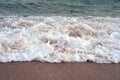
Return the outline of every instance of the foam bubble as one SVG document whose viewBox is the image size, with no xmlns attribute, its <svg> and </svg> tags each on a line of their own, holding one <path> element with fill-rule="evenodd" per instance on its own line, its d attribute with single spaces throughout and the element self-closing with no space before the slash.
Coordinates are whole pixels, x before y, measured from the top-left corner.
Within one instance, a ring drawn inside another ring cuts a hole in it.
<svg viewBox="0 0 120 80">
<path fill-rule="evenodd" d="M 120 23 L 118 22 L 120 18 L 102 17 L 93 17 L 89 18 L 73 17 L 52 16 L 51 17 L 35 16 L 22 17 L 18 17 L 12 16 L 14 17 L 4 17 L 4 18 L 0 23 L 0 29 L 1 27 L 0 34 L 0 62 L 22 61 L 30 61 L 34 60 L 53 63 L 56 62 L 81 62 L 92 61 L 98 63 L 119 63 L 120 61 L 120 33 Z"/>
</svg>

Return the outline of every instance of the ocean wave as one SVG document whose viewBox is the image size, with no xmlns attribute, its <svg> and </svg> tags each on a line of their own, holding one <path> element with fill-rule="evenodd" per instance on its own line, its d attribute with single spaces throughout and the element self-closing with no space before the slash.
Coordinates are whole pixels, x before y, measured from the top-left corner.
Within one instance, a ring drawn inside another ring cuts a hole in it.
<svg viewBox="0 0 120 80">
<path fill-rule="evenodd" d="M 51 16 L 47 17 L 43 16 L 30 16 L 26 17 L 10 16 L 6 16 L 2 17 L 1 15 L 0 20 L 0 62 L 22 61 L 30 61 L 35 60 L 45 62 L 49 62 L 53 63 L 58 62 L 85 62 L 90 61 L 98 63 L 119 63 L 120 61 L 120 18 L 104 17 L 73 17 L 55 16 Z"/>
</svg>

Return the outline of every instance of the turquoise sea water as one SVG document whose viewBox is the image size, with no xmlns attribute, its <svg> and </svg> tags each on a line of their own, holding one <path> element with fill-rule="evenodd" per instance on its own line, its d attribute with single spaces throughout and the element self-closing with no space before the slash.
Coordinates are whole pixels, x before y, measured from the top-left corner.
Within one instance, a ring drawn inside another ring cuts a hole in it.
<svg viewBox="0 0 120 80">
<path fill-rule="evenodd" d="M 0 0 L 0 15 L 39 15 L 37 16 L 42 15 L 66 15 L 70 16 L 68 15 L 77 16 L 103 16 L 101 17 L 110 16 L 116 17 L 120 16 L 120 0 Z"/>
</svg>

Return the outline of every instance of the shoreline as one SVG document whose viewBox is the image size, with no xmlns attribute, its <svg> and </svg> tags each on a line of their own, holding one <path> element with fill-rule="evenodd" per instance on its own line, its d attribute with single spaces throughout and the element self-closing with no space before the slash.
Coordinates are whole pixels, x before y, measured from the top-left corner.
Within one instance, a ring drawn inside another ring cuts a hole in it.
<svg viewBox="0 0 120 80">
<path fill-rule="evenodd" d="M 0 63 L 0 80 L 74 80 L 72 79 L 77 80 L 120 80 L 120 64 L 99 64 L 91 62 L 71 63 L 53 63 L 55 64 L 49 63 L 35 61 L 31 61 L 33 62 L 18 62 L 4 63 Z"/>
</svg>

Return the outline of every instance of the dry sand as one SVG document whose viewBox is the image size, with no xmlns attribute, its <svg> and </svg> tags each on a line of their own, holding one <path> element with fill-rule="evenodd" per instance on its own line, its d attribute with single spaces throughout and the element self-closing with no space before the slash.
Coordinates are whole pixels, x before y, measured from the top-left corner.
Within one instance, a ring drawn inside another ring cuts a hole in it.
<svg viewBox="0 0 120 80">
<path fill-rule="evenodd" d="M 49 63 L 43 63 L 34 61 L 32 62 L 20 62 L 4 63 L 0 63 L 0 80 L 120 80 L 120 64 L 98 64 L 90 62 L 82 63 L 60 63 L 56 64 L 58 63 L 53 64 Z"/>
</svg>

